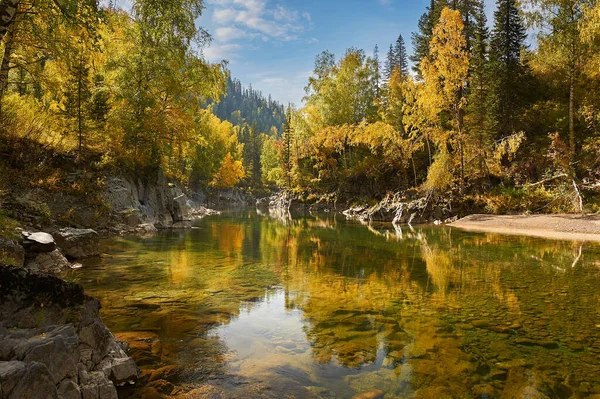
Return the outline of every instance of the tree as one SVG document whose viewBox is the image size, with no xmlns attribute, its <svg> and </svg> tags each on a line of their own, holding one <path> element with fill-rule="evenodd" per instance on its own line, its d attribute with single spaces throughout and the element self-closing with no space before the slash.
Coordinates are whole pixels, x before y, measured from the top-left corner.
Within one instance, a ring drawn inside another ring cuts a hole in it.
<svg viewBox="0 0 600 399">
<path fill-rule="evenodd" d="M 381 78 L 379 54 L 379 50 L 377 45 L 376 44 L 373 51 L 373 55 L 374 75 L 374 82 L 376 94 L 376 97 L 379 98 L 380 96 L 380 84 Z"/>
<path fill-rule="evenodd" d="M 405 77 L 408 73 L 408 57 L 406 49 L 404 40 L 401 34 L 396 41 L 393 53 L 394 53 L 394 69 L 398 68 L 401 74 Z"/>
<path fill-rule="evenodd" d="M 386 57 L 386 58 L 384 66 L 384 74 L 386 81 L 387 82 L 390 78 L 396 66 L 396 59 L 393 45 L 391 43 Z"/>
<path fill-rule="evenodd" d="M 234 161 L 232 158 L 231 153 L 228 152 L 224 158 L 218 170 L 213 182 L 213 185 L 218 188 L 231 188 L 235 186 L 244 176 L 244 170 L 241 160 Z"/>
<path fill-rule="evenodd" d="M 282 168 L 284 176 L 288 189 L 291 188 L 292 166 L 292 138 L 293 134 L 292 121 L 292 117 L 291 106 L 288 106 L 286 113 L 286 123 L 284 127 L 284 132 L 282 138 L 282 143 L 281 160 Z"/>
<path fill-rule="evenodd" d="M 430 4 L 427 8 L 426 12 L 421 16 L 418 22 L 419 31 L 412 34 L 413 50 L 413 54 L 410 59 L 413 63 L 413 70 L 417 73 L 418 77 L 421 77 L 421 73 L 420 64 L 423 58 L 429 55 L 430 42 L 433 35 L 433 29 L 437 23 L 442 10 L 447 2 L 443 0 L 430 0 Z"/>
<path fill-rule="evenodd" d="M 577 90 L 581 84 L 582 72 L 584 68 L 589 48 L 581 39 L 580 26 L 588 0 L 526 0 L 525 4 L 529 5 L 528 17 L 531 24 L 539 28 L 538 39 L 538 62 L 557 72 L 561 79 L 563 86 L 568 88 L 568 127 L 569 147 L 573 156 L 576 152 L 575 116 L 578 99 Z"/>
<path fill-rule="evenodd" d="M 442 151 L 446 151 L 445 147 L 450 149 L 457 147 L 459 158 L 461 181 L 464 177 L 464 114 L 467 103 L 465 95 L 465 89 L 468 82 L 470 55 L 466 49 L 466 40 L 463 34 L 464 25 L 459 11 L 446 8 L 442 11 L 438 24 L 433 30 L 433 35 L 430 46 L 430 55 L 424 58 L 421 64 L 421 71 L 424 81 L 422 98 L 420 100 L 429 112 L 430 118 L 434 120 L 440 117 L 442 112 L 450 112 L 455 118 L 455 130 L 451 137 L 441 134 L 437 137 L 438 145 L 442 146 Z"/>
<path fill-rule="evenodd" d="M 78 144 L 78 150 L 80 157 L 81 155 L 86 133 L 86 121 L 88 118 L 91 95 L 89 76 L 90 70 L 82 52 L 78 55 L 75 55 L 73 61 L 69 67 L 70 76 L 65 89 L 66 104 L 66 112 L 69 117 L 75 120 Z"/>
<path fill-rule="evenodd" d="M 493 85 L 492 93 L 494 118 L 496 123 L 496 131 L 497 137 L 504 137 L 512 134 L 517 130 L 518 119 L 526 104 L 526 97 L 527 77 L 529 73 L 528 67 L 522 63 L 522 51 L 525 47 L 525 42 L 527 35 L 526 30 L 518 9 L 516 0 L 498 0 L 496 10 L 494 14 L 494 27 L 492 33 L 490 52 L 490 59 L 492 71 Z"/>
</svg>

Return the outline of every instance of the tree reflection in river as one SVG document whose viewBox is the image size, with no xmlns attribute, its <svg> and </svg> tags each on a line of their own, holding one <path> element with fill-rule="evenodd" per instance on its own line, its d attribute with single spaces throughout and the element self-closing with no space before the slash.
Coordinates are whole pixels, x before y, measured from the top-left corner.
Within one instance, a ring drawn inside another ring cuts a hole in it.
<svg viewBox="0 0 600 399">
<path fill-rule="evenodd" d="M 364 226 L 331 216 L 293 219 L 242 212 L 200 221 L 195 230 L 164 232 L 152 238 L 111 240 L 105 243 L 106 256 L 89 262 L 75 275 L 92 294 L 101 298 L 105 322 L 132 345 L 133 355 L 147 373 L 149 389 L 171 389 L 160 380 L 176 384 L 169 393 L 220 394 L 227 397 L 280 397 L 284 391 L 291 397 L 344 397 L 381 390 L 386 397 L 457 397 L 517 395 L 526 391 L 554 397 L 587 396 L 600 390 L 599 346 L 600 248 L 594 245 L 487 234 L 466 233 L 443 227 L 399 228 L 383 225 Z"/>
</svg>

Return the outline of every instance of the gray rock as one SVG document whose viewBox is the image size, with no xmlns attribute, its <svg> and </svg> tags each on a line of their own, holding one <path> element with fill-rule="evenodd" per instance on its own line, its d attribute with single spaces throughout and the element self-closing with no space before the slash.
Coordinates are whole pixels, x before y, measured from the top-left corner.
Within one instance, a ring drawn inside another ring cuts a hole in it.
<svg viewBox="0 0 600 399">
<path fill-rule="evenodd" d="M 0 261 L 10 265 L 22 267 L 24 264 L 25 255 L 24 248 L 15 241 L 6 239 L 0 237 Z"/>
<path fill-rule="evenodd" d="M 76 347 L 66 345 L 62 335 L 48 337 L 46 336 L 33 342 L 27 341 L 25 343 L 28 347 L 25 352 L 24 356 L 19 359 L 26 363 L 37 362 L 45 365 L 50 373 L 55 384 L 59 384 L 65 378 L 77 378 L 77 370 L 75 360 L 79 356 L 76 352 Z"/>
<path fill-rule="evenodd" d="M 104 373 L 96 372 L 89 374 L 87 383 L 81 386 L 82 399 L 118 399 L 117 391 L 113 383 L 105 377 Z"/>
<path fill-rule="evenodd" d="M 2 398 L 11 399 L 20 399 L 24 398 L 33 399 L 58 399 L 58 394 L 55 385 L 49 372 L 45 365 L 35 362 L 29 363 L 14 361 L 8 362 L 0 362 L 0 385 L 2 388 Z"/>
<path fill-rule="evenodd" d="M 42 232 L 37 232 L 33 233 L 27 232 L 23 232 L 24 239 L 21 244 L 27 252 L 36 253 L 42 253 L 51 252 L 56 249 L 56 244 L 54 238 L 50 234 Z"/>
<path fill-rule="evenodd" d="M 35 273 L 43 272 L 52 274 L 56 274 L 71 269 L 71 264 L 58 249 L 56 249 L 50 252 L 38 253 L 32 258 L 28 258 L 25 268 Z"/>
<path fill-rule="evenodd" d="M 119 386 L 136 381 L 139 373 L 139 370 L 133 359 L 126 357 L 122 358 L 111 359 L 106 365 L 104 371 L 107 376 L 115 385 Z"/>
<path fill-rule="evenodd" d="M 81 389 L 79 387 L 75 382 L 69 380 L 65 380 L 60 383 L 58 390 L 58 394 L 61 399 L 81 399 L 82 395 Z"/>
<path fill-rule="evenodd" d="M 63 252 L 65 256 L 72 259 L 76 259 L 97 256 L 99 255 L 99 237 L 97 232 L 91 229 L 64 228 L 53 234 L 54 235 L 56 242 Z"/>
</svg>

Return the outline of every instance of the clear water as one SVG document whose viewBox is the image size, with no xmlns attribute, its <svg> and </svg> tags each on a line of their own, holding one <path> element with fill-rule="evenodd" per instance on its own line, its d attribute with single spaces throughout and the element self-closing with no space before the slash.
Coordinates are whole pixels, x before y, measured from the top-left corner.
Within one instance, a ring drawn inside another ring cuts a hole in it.
<svg viewBox="0 0 600 399">
<path fill-rule="evenodd" d="M 193 230 L 165 232 L 146 238 L 115 239 L 104 242 L 103 257 L 87 261 L 72 277 L 103 302 L 102 318 L 117 336 L 131 345 L 131 354 L 144 370 L 144 380 L 132 395 L 146 398 L 157 392 L 174 396 L 238 398 L 428 398 L 517 397 L 584 398 L 600 393 L 600 245 L 465 232 L 445 227 L 420 227 L 395 230 L 389 225 L 366 226 L 334 217 L 307 217 L 290 220 L 274 218 L 251 211 L 239 211 L 201 219 Z"/>
</svg>

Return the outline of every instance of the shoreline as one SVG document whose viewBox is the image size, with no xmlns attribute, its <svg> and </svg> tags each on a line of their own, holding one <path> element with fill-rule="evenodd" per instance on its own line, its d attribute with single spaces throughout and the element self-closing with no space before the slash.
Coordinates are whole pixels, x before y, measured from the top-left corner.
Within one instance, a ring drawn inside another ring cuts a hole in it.
<svg viewBox="0 0 600 399">
<path fill-rule="evenodd" d="M 449 226 L 468 231 L 482 232 L 512 235 L 520 235 L 560 240 L 600 242 L 600 215 L 582 215 L 562 214 L 550 215 L 546 214 L 536 215 L 496 215 L 474 214 L 465 217 L 449 224 Z"/>
</svg>

